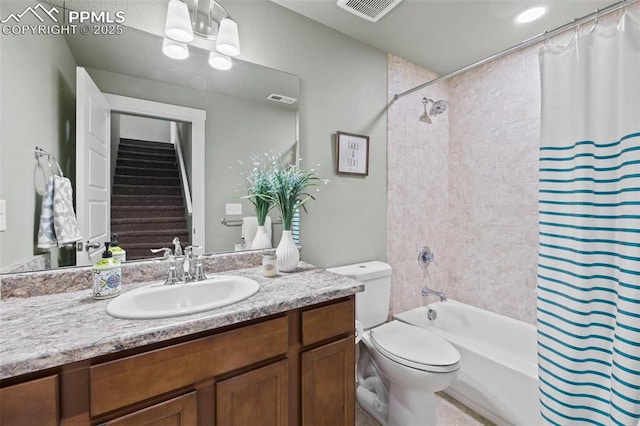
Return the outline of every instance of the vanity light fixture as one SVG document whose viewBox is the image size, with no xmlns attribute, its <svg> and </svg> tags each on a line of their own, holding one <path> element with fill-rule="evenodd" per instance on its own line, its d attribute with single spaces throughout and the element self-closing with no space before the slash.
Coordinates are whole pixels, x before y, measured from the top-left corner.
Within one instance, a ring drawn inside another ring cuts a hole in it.
<svg viewBox="0 0 640 426">
<path fill-rule="evenodd" d="M 165 37 L 163 41 L 162 52 L 167 56 L 173 59 L 180 60 L 186 59 L 189 55 L 188 44 L 179 42 Z"/>
<path fill-rule="evenodd" d="M 229 70 L 232 66 L 232 61 L 230 57 L 219 53 L 212 50 L 209 55 L 209 59 L 208 61 L 209 65 L 215 69 L 222 70 Z"/>
<path fill-rule="evenodd" d="M 240 53 L 239 46 L 238 27 L 236 22 L 229 17 L 224 17 L 220 23 L 219 30 L 216 42 L 216 49 L 223 54 L 230 56 L 236 56 Z"/>
<path fill-rule="evenodd" d="M 165 25 L 165 33 L 166 37 L 163 43 L 163 52 L 168 56 L 174 59 L 184 59 L 189 56 L 187 43 L 191 42 L 197 37 L 211 42 L 211 50 L 208 63 L 214 68 L 220 70 L 229 70 L 232 65 L 231 57 L 239 55 L 240 49 L 237 23 L 222 5 L 214 0 L 169 0 Z"/>
<path fill-rule="evenodd" d="M 523 24 L 535 21 L 535 20 L 539 19 L 546 14 L 548 10 L 548 6 L 544 5 L 536 6 L 525 10 L 517 15 L 514 21 L 519 24 Z"/>
<path fill-rule="evenodd" d="M 187 4 L 179 0 L 170 0 L 168 4 L 167 15 L 165 25 L 165 32 L 166 36 L 173 40 L 184 43 L 187 43 L 193 41 L 194 37 Z"/>
</svg>

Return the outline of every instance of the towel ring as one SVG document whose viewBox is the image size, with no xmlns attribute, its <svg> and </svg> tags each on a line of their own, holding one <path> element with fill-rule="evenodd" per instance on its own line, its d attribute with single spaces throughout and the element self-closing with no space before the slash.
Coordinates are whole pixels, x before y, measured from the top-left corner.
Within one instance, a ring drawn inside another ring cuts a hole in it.
<svg viewBox="0 0 640 426">
<path fill-rule="evenodd" d="M 36 146 L 34 150 L 34 156 L 37 161 L 42 157 L 47 156 L 47 163 L 50 171 L 52 175 L 58 175 L 61 177 L 65 177 L 59 163 L 53 154 L 43 149 Z M 50 161 L 53 161 L 57 169 L 57 172 L 53 167 Z"/>
</svg>

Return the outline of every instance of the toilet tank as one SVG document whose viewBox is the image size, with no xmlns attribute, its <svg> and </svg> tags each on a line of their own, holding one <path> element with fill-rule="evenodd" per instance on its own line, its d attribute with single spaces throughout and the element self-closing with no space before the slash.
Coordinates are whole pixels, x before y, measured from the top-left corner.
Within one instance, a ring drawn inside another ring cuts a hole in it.
<svg viewBox="0 0 640 426">
<path fill-rule="evenodd" d="M 364 285 L 364 291 L 356 294 L 356 319 L 361 322 L 365 330 L 386 322 L 388 315 L 390 304 L 391 276 L 391 266 L 378 260 L 354 264 L 341 266 L 327 269 L 327 271 L 352 278 L 362 282 Z"/>
</svg>

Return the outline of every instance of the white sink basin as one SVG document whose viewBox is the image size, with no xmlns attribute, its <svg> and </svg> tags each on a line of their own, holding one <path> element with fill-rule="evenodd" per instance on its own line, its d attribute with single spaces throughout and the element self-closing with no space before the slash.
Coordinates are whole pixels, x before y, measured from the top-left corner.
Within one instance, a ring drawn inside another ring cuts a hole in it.
<svg viewBox="0 0 640 426">
<path fill-rule="evenodd" d="M 217 275 L 202 281 L 170 285 L 156 284 L 126 292 L 111 301 L 107 306 L 107 313 L 114 317 L 130 319 L 145 319 L 164 318 L 192 314 L 205 311 L 239 302 L 255 294 L 259 289 L 259 285 L 255 280 L 244 277 L 223 275 Z"/>
</svg>

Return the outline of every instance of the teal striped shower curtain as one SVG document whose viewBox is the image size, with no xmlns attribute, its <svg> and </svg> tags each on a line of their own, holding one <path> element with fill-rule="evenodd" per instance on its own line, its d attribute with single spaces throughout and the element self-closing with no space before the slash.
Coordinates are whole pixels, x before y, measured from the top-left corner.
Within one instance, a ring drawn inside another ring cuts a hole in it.
<svg viewBox="0 0 640 426">
<path fill-rule="evenodd" d="M 542 128 L 540 158 L 538 283 L 537 292 L 538 357 L 542 419 L 545 424 L 570 425 L 637 425 L 640 419 L 640 18 L 627 12 L 618 25 L 597 27 L 588 34 L 577 37 L 567 46 L 545 46 L 541 48 L 540 61 L 542 88 Z"/>
</svg>

